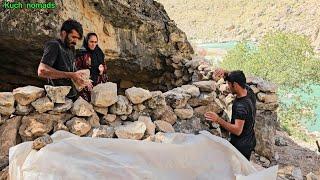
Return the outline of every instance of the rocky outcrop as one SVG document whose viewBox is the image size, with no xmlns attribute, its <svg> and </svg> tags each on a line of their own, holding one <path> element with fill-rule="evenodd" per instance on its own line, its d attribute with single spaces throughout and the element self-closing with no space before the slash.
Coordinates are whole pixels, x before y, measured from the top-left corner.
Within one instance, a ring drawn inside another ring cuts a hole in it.
<svg viewBox="0 0 320 180">
<path fill-rule="evenodd" d="M 150 89 L 166 89 L 178 80 L 182 82 L 181 65 L 180 61 L 190 59 L 193 50 L 185 35 L 168 16 L 162 5 L 156 1 L 150 0 L 131 0 L 127 1 L 109 0 L 103 0 L 99 1 L 93 0 L 76 0 L 64 1 L 54 0 L 58 8 L 48 10 L 44 9 L 36 11 L 29 9 L 14 11 L 0 7 L 0 50 L 1 58 L 5 63 L 0 63 L 0 72 L 1 90 L 11 91 L 13 88 L 24 85 L 33 85 L 40 86 L 46 82 L 37 77 L 37 68 L 43 52 L 43 46 L 45 42 L 56 37 L 59 33 L 63 21 L 69 18 L 73 18 L 82 23 L 85 33 L 92 32 L 97 32 L 99 39 L 99 45 L 105 54 L 108 67 L 108 75 L 111 81 L 120 83 L 126 82 Z M 179 69 L 181 75 L 175 75 L 175 67 Z M 183 82 L 187 82 L 188 77 L 185 77 Z M 173 61 L 173 57 L 178 57 Z M 170 82 L 173 77 L 174 81 Z"/>
</svg>

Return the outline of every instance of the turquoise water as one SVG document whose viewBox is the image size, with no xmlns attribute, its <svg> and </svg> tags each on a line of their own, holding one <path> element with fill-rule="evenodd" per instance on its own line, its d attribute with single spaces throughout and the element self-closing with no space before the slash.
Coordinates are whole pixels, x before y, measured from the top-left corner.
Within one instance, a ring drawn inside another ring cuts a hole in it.
<svg viewBox="0 0 320 180">
<path fill-rule="evenodd" d="M 314 112 L 316 116 L 316 121 L 311 121 L 308 119 L 302 119 L 298 121 L 303 124 L 308 130 L 312 132 L 315 131 L 320 131 L 320 85 L 310 85 L 311 92 L 307 93 L 303 92 L 298 89 L 293 90 L 292 92 L 296 92 L 295 95 L 300 96 L 303 101 L 308 101 L 315 100 L 316 104 L 315 102 Z M 227 50 L 227 51 L 235 47 L 238 42 L 236 41 L 231 41 L 229 42 L 215 43 L 211 43 L 197 44 L 196 46 L 204 49 L 208 51 L 212 51 L 214 49 L 220 49 Z M 291 102 L 284 99 L 287 97 L 280 97 L 279 99 L 282 101 Z M 249 43 L 250 46 L 254 47 L 256 43 Z"/>
<path fill-rule="evenodd" d="M 229 42 L 213 43 L 208 43 L 196 45 L 199 47 L 207 49 L 224 49 L 228 50 L 234 48 L 238 42 L 236 41 L 229 41 Z"/>
</svg>

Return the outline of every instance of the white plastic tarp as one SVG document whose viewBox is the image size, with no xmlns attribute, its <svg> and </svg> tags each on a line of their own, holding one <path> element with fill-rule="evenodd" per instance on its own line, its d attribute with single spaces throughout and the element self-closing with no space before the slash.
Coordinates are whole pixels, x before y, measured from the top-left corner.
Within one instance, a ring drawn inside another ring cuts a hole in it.
<svg viewBox="0 0 320 180">
<path fill-rule="evenodd" d="M 11 180 L 57 180 L 118 179 L 213 179 L 221 180 L 227 179 L 245 180 L 262 179 L 269 180 L 276 179 L 277 173 L 277 166 L 259 172 L 227 141 L 219 137 L 212 135 L 208 131 L 203 131 L 198 135 L 176 133 L 166 134 L 162 143 L 124 139 L 79 137 L 66 131 L 59 131 L 52 135 L 53 143 L 46 146 L 38 151 L 32 149 L 32 142 L 26 142 L 10 148 L 9 158 L 10 162 L 9 169 L 9 175 Z"/>
</svg>

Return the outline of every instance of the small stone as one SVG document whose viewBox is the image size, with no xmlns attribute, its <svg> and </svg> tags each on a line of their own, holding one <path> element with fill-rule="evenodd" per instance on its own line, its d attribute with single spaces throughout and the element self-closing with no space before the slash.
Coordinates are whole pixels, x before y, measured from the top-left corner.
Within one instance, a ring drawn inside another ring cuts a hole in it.
<svg viewBox="0 0 320 180">
<path fill-rule="evenodd" d="M 214 101 L 215 97 L 216 97 L 216 93 L 214 92 L 202 92 L 199 97 L 195 98 L 192 98 L 188 100 L 188 104 L 193 107 L 204 106 L 209 104 Z"/>
<path fill-rule="evenodd" d="M 146 108 L 147 107 L 142 104 L 138 104 L 134 106 L 133 105 L 133 109 L 136 111 L 140 112 L 146 109 Z"/>
<path fill-rule="evenodd" d="M 116 120 L 117 116 L 113 114 L 108 114 L 104 116 L 103 119 L 104 121 L 108 123 L 113 122 Z"/>
<path fill-rule="evenodd" d="M 91 116 L 94 112 L 93 106 L 82 98 L 83 97 L 79 97 L 74 103 L 72 108 L 71 109 L 72 114 L 79 116 L 83 116 L 87 117 Z"/>
<path fill-rule="evenodd" d="M 94 112 L 92 116 L 88 117 L 87 121 L 88 121 L 92 128 L 93 127 L 99 127 L 100 125 L 100 119 L 98 115 Z"/>
<path fill-rule="evenodd" d="M 284 137 L 277 136 L 279 137 L 275 137 L 275 145 L 280 146 L 287 146 L 288 145 L 286 141 L 282 138 Z"/>
<path fill-rule="evenodd" d="M 276 103 L 277 101 L 277 96 L 276 94 L 272 94 L 258 93 L 258 95 L 257 95 L 259 100 L 265 103 Z"/>
<path fill-rule="evenodd" d="M 84 90 L 85 86 L 84 84 L 87 84 L 93 81 L 91 80 L 90 79 L 90 70 L 88 69 L 80 69 L 82 70 L 77 70 L 82 73 L 82 80 L 85 82 L 81 85 L 76 82 L 72 80 L 73 83 L 77 91 L 80 92 L 83 88 Z"/>
<path fill-rule="evenodd" d="M 117 84 L 109 82 L 106 83 L 100 84 L 99 84 L 93 88 L 93 90 L 91 96 L 91 102 L 94 106 L 101 107 L 108 107 L 112 105 L 117 102 Z"/>
<path fill-rule="evenodd" d="M 152 112 L 152 117 L 153 119 L 162 120 L 167 122 L 171 124 L 172 125 L 176 122 L 177 118 L 177 117 L 173 110 L 170 106 L 165 106 L 161 108 L 159 108 L 157 109 Z"/>
<path fill-rule="evenodd" d="M 199 96 L 200 95 L 200 91 L 198 87 L 194 85 L 184 85 L 180 87 L 185 90 L 185 92 L 195 98 Z"/>
<path fill-rule="evenodd" d="M 115 128 L 121 126 L 122 125 L 124 121 L 122 121 L 118 116 L 115 121 L 107 123 L 107 125 L 111 125 L 110 126 Z"/>
<path fill-rule="evenodd" d="M 160 91 L 153 91 L 152 93 L 151 91 L 152 98 L 146 101 L 145 105 L 152 109 L 157 109 L 158 107 L 162 107 L 166 105 L 165 97 L 163 93 Z"/>
<path fill-rule="evenodd" d="M 211 92 L 216 90 L 216 86 L 214 81 L 197 81 L 199 82 L 195 82 L 192 84 L 196 86 L 201 90 L 199 91 Z"/>
<path fill-rule="evenodd" d="M 13 94 L 16 101 L 21 105 L 27 105 L 39 98 L 43 96 L 44 94 L 44 89 L 42 88 L 37 87 L 33 86 L 27 86 L 23 87 L 17 88 L 13 90 Z"/>
<path fill-rule="evenodd" d="M 158 121 L 154 121 L 154 122 L 156 126 L 157 131 L 159 131 L 167 133 L 174 133 L 175 131 L 171 124 L 165 121 L 157 120 Z"/>
<path fill-rule="evenodd" d="M 263 103 L 258 101 L 257 100 L 256 105 L 257 110 L 263 110 L 274 111 L 278 108 L 279 104 L 277 103 Z"/>
<path fill-rule="evenodd" d="M 92 136 L 94 138 L 113 138 L 115 134 L 115 131 L 113 127 L 111 127 L 104 125 L 100 125 L 102 126 L 99 126 L 93 129 Z"/>
<path fill-rule="evenodd" d="M 54 86 L 46 85 L 44 86 L 47 93 L 47 95 L 51 100 L 54 103 L 65 103 L 66 96 L 67 96 L 70 91 L 71 87 L 72 86 Z"/>
<path fill-rule="evenodd" d="M 178 89 L 180 88 L 176 88 L 176 89 L 171 90 L 164 93 L 165 99 L 167 104 L 172 107 L 175 108 L 184 108 L 186 105 L 188 101 L 191 97 L 191 95 L 184 93 L 184 92 L 183 88 L 179 93 Z"/>
<path fill-rule="evenodd" d="M 100 107 L 94 106 L 94 110 L 98 113 L 103 115 L 107 115 L 108 113 L 108 107 Z"/>
<path fill-rule="evenodd" d="M 10 115 L 15 112 L 14 104 L 15 100 L 13 94 L 14 93 L 8 92 L 0 92 L 0 114 L 6 115 Z"/>
<path fill-rule="evenodd" d="M 54 128 L 53 132 L 56 132 L 60 130 L 68 131 L 70 130 L 66 127 L 68 126 L 66 126 L 61 122 L 57 122 L 54 124 Z"/>
<path fill-rule="evenodd" d="M 84 119 L 76 117 L 72 118 L 71 120 L 67 121 L 66 125 L 70 131 L 70 132 L 79 136 L 82 136 L 86 134 L 90 131 L 91 127 L 91 125 Z"/>
<path fill-rule="evenodd" d="M 32 105 L 29 105 L 31 104 L 25 106 L 18 104 L 17 103 L 15 114 L 18 115 L 27 115 L 34 109 Z"/>
<path fill-rule="evenodd" d="M 32 149 L 39 150 L 49 144 L 53 143 L 53 141 L 51 137 L 47 134 L 43 136 L 38 138 L 33 141 Z"/>
<path fill-rule="evenodd" d="M 62 113 L 67 111 L 71 109 L 73 105 L 73 101 L 71 99 L 67 99 L 66 97 L 65 103 L 61 104 L 55 104 L 53 110 L 51 110 L 55 113 Z"/>
<path fill-rule="evenodd" d="M 14 98 L 13 93 L 9 92 L 0 92 L 0 106 L 14 106 L 15 99 Z"/>
<path fill-rule="evenodd" d="M 191 108 L 187 108 L 185 109 L 175 109 L 174 111 L 176 115 L 177 115 L 179 119 L 188 119 L 192 117 L 193 115 L 193 109 Z"/>
<path fill-rule="evenodd" d="M 130 123 L 126 125 L 122 125 L 115 128 L 116 130 L 115 132 L 118 138 L 129 139 L 139 140 L 143 137 L 146 130 L 146 124 L 140 121 L 136 121 L 131 123 Z"/>
<path fill-rule="evenodd" d="M 110 111 L 112 114 L 121 115 L 127 115 L 131 114 L 133 109 L 131 104 L 127 98 L 125 96 L 119 95 L 118 98 L 117 102 L 110 107 Z"/>
<path fill-rule="evenodd" d="M 257 85 L 257 88 L 263 92 L 268 92 L 275 93 L 277 89 L 277 86 L 276 85 L 266 81 L 261 81 L 263 82 L 259 82 Z"/>
<path fill-rule="evenodd" d="M 261 155 L 259 160 L 262 162 L 262 166 L 265 167 L 269 167 L 270 165 L 270 161 L 266 158 L 262 156 Z"/>
<path fill-rule="evenodd" d="M 140 88 L 133 87 L 128 89 L 125 92 L 125 94 L 128 98 L 133 104 L 138 104 L 142 103 L 147 100 L 151 98 L 152 96 L 150 92 L 150 91 Z"/>
<path fill-rule="evenodd" d="M 32 104 L 32 105 L 35 109 L 37 111 L 40 113 L 42 113 L 46 112 L 50 110 L 53 110 L 54 106 L 54 102 L 53 104 L 48 97 L 43 97 L 39 99 L 38 99 L 30 104 Z"/>
<path fill-rule="evenodd" d="M 148 136 L 149 135 L 154 135 L 155 133 L 155 127 L 156 127 L 154 123 L 152 121 L 150 117 L 146 116 L 141 116 L 138 118 L 138 122 L 139 121 L 143 122 L 146 126 Z"/>
<path fill-rule="evenodd" d="M 120 119 L 124 121 L 129 117 L 125 115 L 121 115 L 123 116 L 120 116 Z"/>
</svg>

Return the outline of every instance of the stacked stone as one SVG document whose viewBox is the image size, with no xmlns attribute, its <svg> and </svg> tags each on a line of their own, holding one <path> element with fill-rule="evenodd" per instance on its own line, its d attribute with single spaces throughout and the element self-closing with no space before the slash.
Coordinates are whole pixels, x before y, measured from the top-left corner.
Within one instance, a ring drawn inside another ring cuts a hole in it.
<svg viewBox="0 0 320 180">
<path fill-rule="evenodd" d="M 257 111 L 255 127 L 256 135 L 257 140 L 256 151 L 258 154 L 263 156 L 271 160 L 275 157 L 274 148 L 275 136 L 277 124 L 277 115 L 276 111 L 278 107 L 277 96 L 276 94 L 277 86 L 269 82 L 265 81 L 261 78 L 253 77 L 248 77 L 247 82 L 256 95 L 257 99 L 257 105 L 256 103 Z"/>
<path fill-rule="evenodd" d="M 228 90 L 226 83 L 222 79 L 218 81 L 210 80 L 202 80 L 178 87 L 163 93 L 159 91 L 151 91 L 135 87 L 127 88 L 124 95 L 118 95 L 116 84 L 109 82 L 95 86 L 92 91 L 91 102 L 86 101 L 80 97 L 74 102 L 66 97 L 70 90 L 68 86 L 53 87 L 48 85 L 43 88 L 28 86 L 15 89 L 11 92 L 0 92 L 0 112 L 1 116 L 0 137 L 1 146 L 0 163 L 1 167 L 6 167 L 8 160 L 8 149 L 22 141 L 34 141 L 34 148 L 39 149 L 52 142 L 48 136 L 59 130 L 65 130 L 77 135 L 100 138 L 122 138 L 139 140 L 144 139 L 150 141 L 160 142 L 163 137 L 163 133 L 179 132 L 186 133 L 197 133 L 202 130 L 206 130 L 218 136 L 222 136 L 221 131 L 218 125 L 205 120 L 204 113 L 210 111 L 215 112 L 226 120 L 230 117 L 232 104 L 234 97 Z M 257 96 L 257 115 L 256 124 L 257 152 L 267 157 L 273 156 L 273 142 L 272 138 L 275 130 L 276 115 L 275 111 L 277 107 L 275 91 L 275 86 L 258 78 L 248 78 L 248 83 Z"/>
</svg>

